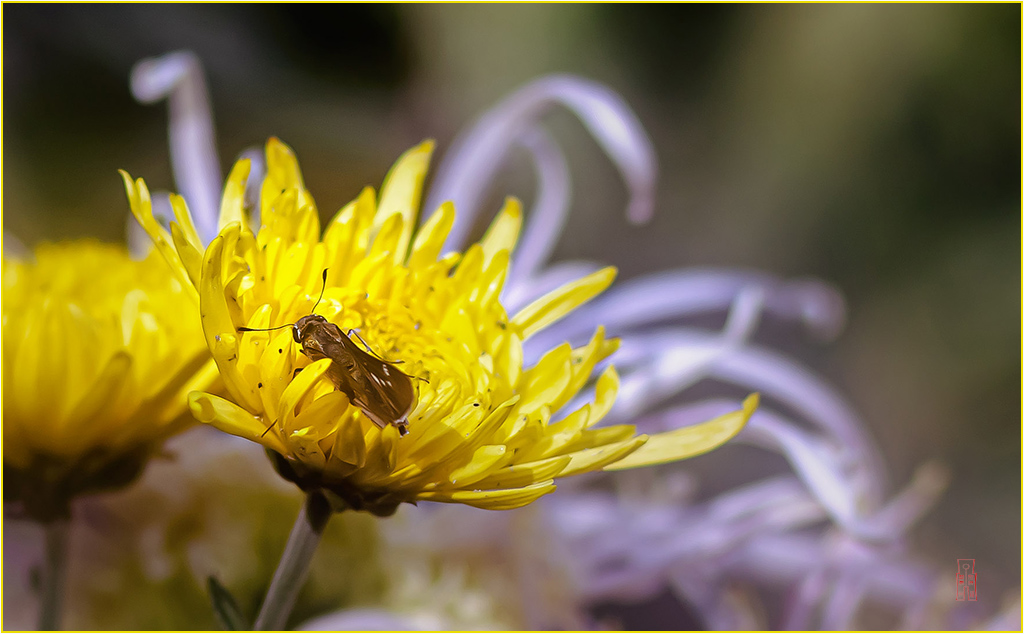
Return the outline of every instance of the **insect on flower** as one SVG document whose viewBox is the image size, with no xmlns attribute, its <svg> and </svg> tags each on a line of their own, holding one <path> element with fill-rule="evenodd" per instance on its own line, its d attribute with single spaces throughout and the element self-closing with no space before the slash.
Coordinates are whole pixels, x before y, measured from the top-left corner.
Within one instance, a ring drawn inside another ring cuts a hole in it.
<svg viewBox="0 0 1024 634">
<path fill-rule="evenodd" d="M 358 333 L 351 329 L 347 335 L 324 317 L 313 313 L 322 298 L 326 286 L 327 268 L 323 272 L 323 284 L 320 295 L 310 314 L 300 318 L 295 323 L 264 329 L 241 327 L 239 332 L 268 331 L 291 326 L 294 341 L 301 345 L 301 351 L 312 361 L 329 358 L 332 362 L 325 376 L 374 422 L 381 430 L 390 424 L 396 426 L 401 436 L 408 434 L 408 416 L 416 405 L 416 397 L 410 377 L 398 369 L 395 365 L 376 356 L 368 344 L 363 342 L 369 352 L 363 350 L 353 342 L 349 335 Z"/>
</svg>

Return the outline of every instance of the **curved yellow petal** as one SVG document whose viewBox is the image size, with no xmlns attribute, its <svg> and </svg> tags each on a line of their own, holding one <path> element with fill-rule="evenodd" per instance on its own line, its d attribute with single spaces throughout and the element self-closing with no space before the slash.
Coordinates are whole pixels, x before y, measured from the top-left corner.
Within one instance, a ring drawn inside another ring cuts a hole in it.
<svg viewBox="0 0 1024 634">
<path fill-rule="evenodd" d="M 454 223 L 455 213 L 454 205 L 450 202 L 444 202 L 430 217 L 417 232 L 409 258 L 407 266 L 412 270 L 423 268 L 436 261 L 441 252 L 445 241 Z"/>
<path fill-rule="evenodd" d="M 196 314 L 197 296 L 166 233 L 152 215 L 152 205 L 144 183 L 122 174 L 134 213 L 172 253 L 154 251 L 142 260 L 133 259 L 124 245 L 105 245 L 91 239 L 39 245 L 32 261 L 15 263 L 3 258 L 4 473 L 18 483 L 5 492 L 20 500 L 31 517 L 44 523 L 65 512 L 72 498 L 83 493 L 123 486 L 165 439 L 193 422 L 188 414 L 185 390 L 212 388 L 217 378 Z M 190 244 L 177 223 L 173 223 L 179 248 Z M 168 255 L 181 277 L 168 269 Z"/>
<path fill-rule="evenodd" d="M 194 417 L 199 421 L 211 425 L 224 432 L 251 440 L 285 455 L 289 453 L 287 448 L 273 432 L 268 433 L 268 426 L 264 424 L 263 420 L 235 404 L 220 397 L 203 392 L 194 392 L 189 395 L 189 406 Z"/>
<path fill-rule="evenodd" d="M 500 510 L 522 506 L 554 489 L 553 479 L 589 471 L 653 464 L 698 452 L 725 440 L 734 429 L 711 425 L 652 437 L 636 436 L 633 426 L 594 427 L 614 404 L 619 377 L 611 366 L 597 379 L 593 401 L 565 417 L 558 411 L 590 383 L 595 367 L 618 347 L 599 326 L 586 346 L 561 345 L 543 355 L 534 367 L 523 369 L 523 341 L 597 295 L 611 284 L 617 272 L 611 266 L 554 290 L 509 318 L 500 296 L 523 221 L 520 201 L 509 198 L 481 241 L 461 253 L 441 253 L 457 211 L 445 202 L 412 237 L 433 144 L 427 141 L 400 156 L 380 189 L 379 199 L 369 187 L 335 216 L 321 237 L 315 205 L 304 185 L 293 151 L 275 138 L 267 144 L 268 173 L 262 188 L 263 225 L 255 236 L 244 227 L 244 163 L 237 164 L 225 188 L 221 231 L 200 260 L 192 230 L 180 221 L 170 237 L 188 277 L 198 281 L 203 331 L 234 406 L 207 394 L 190 399 L 193 410 L 203 420 L 281 452 L 295 467 L 280 472 L 305 488 L 322 487 L 352 507 L 387 516 L 398 503 L 429 499 Z M 140 211 L 148 203 L 138 184 L 125 184 Z M 297 326 L 297 330 L 239 333 L 242 324 L 259 329 Z M 141 328 L 133 316 L 124 331 Z M 304 318 L 312 311 L 327 324 Z M 182 204 L 178 220 L 188 215 Z"/>
<path fill-rule="evenodd" d="M 220 235 L 213 240 L 207 249 L 203 264 L 200 288 L 200 315 L 208 347 L 212 352 L 225 383 L 232 396 L 250 411 L 258 411 L 259 401 L 255 385 L 251 385 L 234 362 L 237 357 L 237 328 L 232 319 L 225 295 L 224 270 L 224 251 L 237 241 L 240 228 L 236 223 L 223 229 Z"/>
<path fill-rule="evenodd" d="M 187 288 L 193 288 L 186 270 L 172 243 L 172 239 L 168 231 L 162 227 L 153 215 L 150 193 L 143 179 L 132 180 L 131 176 L 124 170 L 118 170 L 124 183 L 132 214 L 153 241 L 158 250 L 179 280 Z"/>
<path fill-rule="evenodd" d="M 534 501 L 540 497 L 555 490 L 555 485 L 550 479 L 519 488 L 512 489 L 490 490 L 429 491 L 420 493 L 417 498 L 423 500 L 460 503 L 479 508 L 493 510 L 507 510 L 524 506 Z"/>
<path fill-rule="evenodd" d="M 471 483 L 474 487 L 482 490 L 519 488 L 535 482 L 550 480 L 562 473 L 573 458 L 569 456 L 553 456 L 553 457 L 522 464 L 514 464 L 492 472 L 484 478 Z"/>
<path fill-rule="evenodd" d="M 204 247 L 196 229 L 193 219 L 184 198 L 176 194 L 171 194 L 169 198 L 176 221 L 185 237 L 191 246 L 197 250 L 202 250 Z"/>
<path fill-rule="evenodd" d="M 385 221 L 395 213 L 400 213 L 404 221 L 404 230 L 395 250 L 394 263 L 400 263 L 406 260 L 409 245 L 416 220 L 422 188 L 435 143 L 428 140 L 409 150 L 400 157 L 386 177 L 381 188 L 380 197 L 371 235 L 375 236 Z"/>
<path fill-rule="evenodd" d="M 251 167 L 250 159 L 240 159 L 234 165 L 226 181 L 221 203 L 218 223 L 218 227 L 225 227 L 232 223 L 238 223 L 242 226 L 247 226 L 247 219 L 245 211 L 245 194 L 247 181 Z"/>
<path fill-rule="evenodd" d="M 606 267 L 583 278 L 566 284 L 536 300 L 518 312 L 512 319 L 512 325 L 518 329 L 524 339 L 555 322 L 608 288 L 614 280 L 618 269 L 614 267 Z"/>
<path fill-rule="evenodd" d="M 513 197 L 507 197 L 503 207 L 485 234 L 480 243 L 483 248 L 485 263 L 490 261 L 498 252 L 504 250 L 513 251 L 518 239 L 522 223 L 522 210 L 520 201 Z"/>
<path fill-rule="evenodd" d="M 567 466 L 559 473 L 558 477 L 565 477 L 579 473 L 593 471 L 604 468 L 608 465 L 622 460 L 639 449 L 650 439 L 646 436 L 640 436 L 602 446 L 587 448 L 567 455 L 572 459 Z"/>
<path fill-rule="evenodd" d="M 645 446 L 621 460 L 603 468 L 607 471 L 619 470 L 661 464 L 691 457 L 705 453 L 721 445 L 734 436 L 744 427 L 758 405 L 759 398 L 757 394 L 752 394 L 745 399 L 741 410 L 726 414 L 706 422 L 681 428 L 676 430 L 652 435 Z"/>
</svg>

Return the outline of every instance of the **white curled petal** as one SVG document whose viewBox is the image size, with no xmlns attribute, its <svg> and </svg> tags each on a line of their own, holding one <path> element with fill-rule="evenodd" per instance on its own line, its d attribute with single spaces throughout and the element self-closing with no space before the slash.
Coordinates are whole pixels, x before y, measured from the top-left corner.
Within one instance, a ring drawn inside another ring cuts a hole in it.
<svg viewBox="0 0 1024 634">
<path fill-rule="evenodd" d="M 517 246 L 506 287 L 522 283 L 528 283 L 536 271 L 546 262 L 557 242 L 567 219 L 571 194 L 570 177 L 564 156 L 557 146 L 541 128 L 534 126 L 526 130 L 517 140 L 518 144 L 529 151 L 533 159 L 538 182 L 537 199 L 530 212 L 522 239 Z"/>
<path fill-rule="evenodd" d="M 775 448 L 786 456 L 794 469 L 819 501 L 839 524 L 847 528 L 855 524 L 860 496 L 849 481 L 845 474 L 840 471 L 837 448 L 828 445 L 821 439 L 760 408 L 753 416 L 738 438 Z"/>
<path fill-rule="evenodd" d="M 845 309 L 841 294 L 832 286 L 817 280 L 786 281 L 764 273 L 729 269 L 681 269 L 650 274 L 619 283 L 588 304 L 578 309 L 561 322 L 562 333 L 568 336 L 584 335 L 594 323 L 604 324 L 612 333 L 619 333 L 632 328 L 726 309 L 731 306 L 740 290 L 750 287 L 761 287 L 764 293 L 764 312 L 785 319 L 802 321 L 810 331 L 818 336 L 837 334 L 845 321 Z"/>
<path fill-rule="evenodd" d="M 561 104 L 577 115 L 620 170 L 631 194 L 627 215 L 634 222 L 645 222 L 652 215 L 656 178 L 656 163 L 653 146 L 635 115 L 615 92 L 598 83 L 569 75 L 551 75 L 537 80 L 521 88 L 482 116 L 472 128 L 458 138 L 440 165 L 425 208 L 432 209 L 449 200 L 453 201 L 459 214 L 446 243 L 446 250 L 460 249 L 478 212 L 480 200 L 514 142 L 553 105 Z"/>
<path fill-rule="evenodd" d="M 154 103 L 163 99 L 168 99 L 170 152 L 175 181 L 178 189 L 187 202 L 200 237 L 207 243 L 216 235 L 222 179 L 218 155 L 216 149 L 211 107 L 199 58 L 191 51 L 178 51 L 155 58 L 145 59 L 136 64 L 131 73 L 131 91 L 139 102 Z"/>
<path fill-rule="evenodd" d="M 844 297 L 836 287 L 823 281 L 813 279 L 793 280 L 786 284 L 776 299 L 780 309 L 792 307 L 796 309 L 797 315 L 807 327 L 811 334 L 824 341 L 831 341 L 842 331 L 845 325 L 847 309 Z M 783 314 L 783 310 L 778 310 L 779 314 Z"/>
<path fill-rule="evenodd" d="M 675 569 L 680 569 L 704 583 L 724 568 L 718 559 L 730 556 L 742 543 L 763 533 L 790 530 L 818 522 L 825 516 L 794 477 L 786 476 L 755 483 L 725 494 L 708 503 L 695 507 L 685 507 L 639 499 L 621 499 L 605 492 L 560 497 L 545 504 L 555 531 L 565 538 L 583 572 L 581 576 L 582 594 L 591 599 L 640 599 L 654 594 Z M 705 570 L 705 576 L 696 575 L 696 570 Z"/>
<path fill-rule="evenodd" d="M 805 488 L 793 476 L 783 476 L 748 485 L 722 495 L 715 500 L 695 510 L 688 517 L 688 525 L 685 531 L 677 529 L 670 533 L 667 553 L 691 560 L 727 556 L 743 543 L 763 533 L 781 532 L 805 527 L 819 522 L 826 517 L 819 504 L 809 496 Z"/>
<path fill-rule="evenodd" d="M 735 350 L 732 354 L 718 358 L 709 372 L 709 376 L 730 382 L 778 399 L 829 434 L 859 468 L 857 487 L 862 490 L 865 503 L 877 506 L 880 502 L 883 481 L 880 456 L 863 430 L 863 424 L 839 395 L 810 372 L 782 356 L 763 349 L 749 346 Z"/>
<path fill-rule="evenodd" d="M 774 584 L 791 584 L 802 579 L 811 572 L 819 569 L 825 555 L 825 550 L 819 536 L 794 533 L 781 533 L 772 535 L 763 535 L 745 545 L 742 550 L 733 559 L 732 567 L 734 571 L 747 577 Z"/>
<path fill-rule="evenodd" d="M 870 582 L 868 594 L 873 600 L 880 600 L 891 605 L 913 602 L 930 596 L 935 586 L 931 569 L 886 550 L 861 563 L 836 561 L 834 548 L 828 544 L 828 535 L 809 535 L 805 533 L 778 533 L 761 535 L 747 543 L 731 560 L 733 571 L 748 577 L 775 584 L 791 584 L 821 570 L 822 566 L 838 565 L 867 573 Z"/>
<path fill-rule="evenodd" d="M 741 289 L 737 294 L 733 302 L 722 334 L 723 340 L 735 347 L 743 344 L 753 333 L 760 319 L 764 306 L 765 293 L 764 289 L 758 286 L 748 286 Z"/>
<path fill-rule="evenodd" d="M 737 439 L 776 448 L 785 455 L 797 473 L 838 524 L 851 534 L 865 540 L 886 541 L 899 537 L 934 501 L 945 486 L 948 477 L 944 470 L 932 465 L 927 465 L 919 471 L 911 485 L 903 493 L 880 509 L 874 508 L 865 502 L 864 489 L 860 486 L 865 472 L 855 469 L 863 465 L 852 464 L 843 456 L 840 448 L 811 433 L 804 431 L 763 408 L 757 412 Z"/>
<path fill-rule="evenodd" d="M 716 359 L 727 352 L 730 346 L 718 336 L 706 335 L 701 338 L 696 334 L 686 343 L 666 343 L 659 347 L 655 343 L 649 346 L 656 351 L 648 362 L 630 371 L 621 371 L 619 394 L 608 419 L 608 424 L 629 419 L 650 409 L 665 399 L 678 393 L 705 377 L 708 369 Z"/>
<path fill-rule="evenodd" d="M 720 525 L 740 521 L 762 514 L 775 520 L 775 510 L 786 507 L 805 506 L 809 499 L 805 490 L 794 476 L 778 476 L 753 483 L 721 495 L 707 504 L 707 518 L 709 522 Z M 789 519 L 796 518 L 791 515 Z"/>
<path fill-rule="evenodd" d="M 620 387 L 615 404 L 601 424 L 610 425 L 627 421 L 657 406 L 660 402 L 681 392 L 705 378 L 721 357 L 732 353 L 740 343 L 723 338 L 722 334 L 687 328 L 666 328 L 643 334 L 632 333 L 622 338 L 621 345 L 613 358 L 620 375 Z M 582 396 L 568 406 L 568 411 L 583 404 Z M 571 343 L 576 343 L 575 338 L 567 338 Z M 524 355 L 528 360 L 534 357 Z"/>
<path fill-rule="evenodd" d="M 712 364 L 742 348 L 756 326 L 763 306 L 764 293 L 760 287 L 753 286 L 741 290 L 735 298 L 723 332 L 716 335 L 687 334 L 682 328 L 669 332 L 659 342 L 656 334 L 645 346 L 652 356 L 649 363 L 643 364 L 631 371 L 622 373 L 619 395 L 613 410 L 618 420 L 636 415 L 704 378 Z M 668 339 L 677 339 L 675 345 L 668 343 Z"/>
</svg>

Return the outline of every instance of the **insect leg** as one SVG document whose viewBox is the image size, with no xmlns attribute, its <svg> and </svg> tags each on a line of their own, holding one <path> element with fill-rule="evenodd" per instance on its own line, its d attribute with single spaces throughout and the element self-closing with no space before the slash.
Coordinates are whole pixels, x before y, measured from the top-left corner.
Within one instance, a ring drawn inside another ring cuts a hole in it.
<svg viewBox="0 0 1024 634">
<path fill-rule="evenodd" d="M 372 348 L 361 337 L 356 329 L 349 329 L 347 334 L 350 338 L 354 334 L 359 340 L 371 355 L 384 362 L 393 364 L 402 363 L 402 361 L 389 361 L 376 354 Z"/>
</svg>

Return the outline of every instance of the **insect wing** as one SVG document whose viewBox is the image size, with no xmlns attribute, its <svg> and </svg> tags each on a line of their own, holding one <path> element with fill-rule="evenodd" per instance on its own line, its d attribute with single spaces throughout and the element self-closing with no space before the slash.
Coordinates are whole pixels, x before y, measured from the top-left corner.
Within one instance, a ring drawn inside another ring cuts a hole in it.
<svg viewBox="0 0 1024 634">
<path fill-rule="evenodd" d="M 382 428 L 390 424 L 399 425 L 411 411 L 416 401 L 411 379 L 392 364 L 384 361 L 365 351 L 344 334 L 337 325 L 326 322 L 323 326 L 326 336 L 316 337 L 325 356 L 331 358 L 333 362 L 328 371 L 328 376 L 337 387 L 377 425 Z"/>
<path fill-rule="evenodd" d="M 415 396 L 411 379 L 392 364 L 380 360 L 350 343 L 356 366 L 361 366 L 357 381 L 353 381 L 355 389 L 352 401 L 361 408 L 374 423 L 383 428 L 389 424 L 398 424 L 408 416 L 414 406 Z"/>
</svg>

